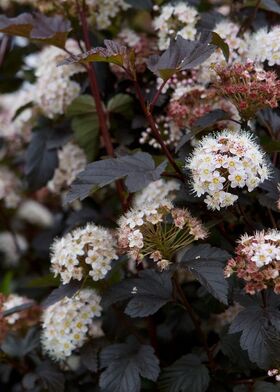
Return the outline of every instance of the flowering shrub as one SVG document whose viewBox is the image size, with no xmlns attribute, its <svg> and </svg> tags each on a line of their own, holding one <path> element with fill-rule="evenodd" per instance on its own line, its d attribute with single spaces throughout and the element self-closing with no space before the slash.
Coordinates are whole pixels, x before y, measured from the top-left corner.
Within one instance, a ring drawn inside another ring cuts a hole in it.
<svg viewBox="0 0 280 392">
<path fill-rule="evenodd" d="M 0 258 L 0 390 L 20 392 L 88 392 L 277 392 L 280 387 L 280 173 L 279 169 L 280 131 L 280 7 L 275 0 L 250 1 L 196 0 L 183 1 L 153 0 L 1 0 L 0 8 Z"/>
</svg>

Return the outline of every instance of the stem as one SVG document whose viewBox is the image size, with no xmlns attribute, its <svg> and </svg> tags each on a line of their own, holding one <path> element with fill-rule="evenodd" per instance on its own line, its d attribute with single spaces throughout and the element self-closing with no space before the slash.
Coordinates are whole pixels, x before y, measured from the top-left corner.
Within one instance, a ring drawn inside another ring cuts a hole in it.
<svg viewBox="0 0 280 392">
<path fill-rule="evenodd" d="M 115 157 L 114 150 L 109 131 L 107 123 L 107 116 L 105 111 L 103 105 L 100 94 L 96 75 L 95 70 L 93 66 L 87 63 L 86 67 L 89 79 L 90 87 L 92 95 L 94 99 L 99 123 L 100 131 L 107 153 L 110 157 Z M 79 0 L 76 0 L 77 9 L 82 27 L 83 33 L 83 37 L 87 51 L 91 49 L 91 45 L 89 33 L 89 29 L 85 11 L 86 6 L 84 0 L 81 7 Z M 124 187 L 122 181 L 116 181 L 116 186 L 123 209 L 126 210 L 127 208 L 127 204 L 125 198 L 125 192 Z"/>
<path fill-rule="evenodd" d="M 135 79 L 134 82 L 135 89 L 143 111 L 150 127 L 154 135 L 154 136 L 159 143 L 162 149 L 162 150 L 168 159 L 170 163 L 178 174 L 179 177 L 182 182 L 185 182 L 184 176 L 182 172 L 176 163 L 171 154 L 168 148 L 165 144 L 160 134 L 156 125 L 150 109 L 146 106 L 144 97 L 142 93 L 139 85 L 137 81 Z"/>
<path fill-rule="evenodd" d="M 162 91 L 162 90 L 166 84 L 168 80 L 168 79 L 164 81 L 163 82 L 159 88 L 157 92 L 153 98 L 153 99 L 149 107 L 151 114 L 154 108 L 154 106 L 155 106 Z"/>
<path fill-rule="evenodd" d="M 209 365 L 211 369 L 215 369 L 215 365 L 212 351 L 211 350 L 208 346 L 207 339 L 203 331 L 202 330 L 200 325 L 201 323 L 198 317 L 194 311 L 191 305 L 187 299 L 178 280 L 177 274 L 175 273 L 173 277 L 174 286 L 179 300 L 188 313 L 195 327 L 198 336 L 200 340 L 203 345 L 209 361 Z"/>
<path fill-rule="evenodd" d="M 1 67 L 4 61 L 5 57 L 6 54 L 9 46 L 10 41 L 10 37 L 8 35 L 4 35 L 0 44 L 0 67 Z"/>
</svg>

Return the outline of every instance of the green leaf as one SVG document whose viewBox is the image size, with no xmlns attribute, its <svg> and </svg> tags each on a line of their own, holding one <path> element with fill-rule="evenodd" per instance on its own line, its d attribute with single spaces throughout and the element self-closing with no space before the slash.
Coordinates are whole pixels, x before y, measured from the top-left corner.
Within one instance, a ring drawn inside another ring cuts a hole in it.
<svg viewBox="0 0 280 392">
<path fill-rule="evenodd" d="M 64 48 L 68 34 L 71 30 L 71 26 L 69 21 L 64 19 L 58 15 L 49 17 L 39 13 L 34 14 L 24 13 L 14 18 L 9 18 L 4 15 L 0 15 L 0 32 L 11 35 L 25 37 L 36 42 L 39 42 Z"/>
<path fill-rule="evenodd" d="M 96 113 L 95 103 L 91 95 L 87 94 L 84 94 L 74 99 L 70 105 L 67 109 L 66 116 L 69 117 L 73 117 L 86 114 L 92 114 Z"/>
<path fill-rule="evenodd" d="M 132 103 L 133 101 L 131 96 L 127 94 L 124 94 L 120 93 L 111 98 L 108 103 L 107 106 L 108 111 L 112 113 L 117 113 L 123 115 L 123 116 L 128 118 L 132 117 L 133 113 L 132 108 Z"/>
<path fill-rule="evenodd" d="M 269 153 L 278 152 L 280 152 L 280 141 L 271 141 L 273 140 L 266 142 L 262 143 L 262 146 L 265 151 Z"/>
<path fill-rule="evenodd" d="M 216 47 L 207 42 L 195 41 L 189 41 L 178 35 L 176 39 L 171 39 L 169 47 L 161 56 L 157 55 L 150 56 L 147 63 L 149 69 L 155 74 L 159 76 L 164 80 L 168 80 L 173 74 L 185 70 L 194 68 L 204 62 L 214 51 Z"/>
<path fill-rule="evenodd" d="M 97 155 L 99 147 L 99 123 L 94 101 L 91 95 L 81 95 L 74 100 L 69 107 L 67 111 L 67 117 L 73 117 L 71 124 L 76 139 L 81 148 L 84 150 L 89 161 L 91 161 L 95 159 Z"/>
<path fill-rule="evenodd" d="M 11 293 L 11 284 L 13 279 L 13 275 L 14 275 L 13 271 L 7 271 L 4 276 L 1 282 L 0 287 L 0 293 L 7 295 Z"/>
<path fill-rule="evenodd" d="M 27 285 L 28 288 L 41 288 L 50 287 L 55 286 L 53 287 L 59 286 L 60 281 L 58 277 L 56 278 L 52 275 L 54 274 L 48 274 L 48 275 L 32 279 Z"/>
<path fill-rule="evenodd" d="M 140 392 L 141 388 L 141 383 L 140 376 L 152 381 L 156 381 L 159 374 L 159 362 L 152 347 L 148 345 L 140 345 L 135 339 L 130 337 L 127 341 L 127 343 L 118 344 L 114 344 L 103 349 L 100 356 L 101 368 L 106 368 L 106 370 L 102 372 L 99 383 L 102 392 Z"/>
<path fill-rule="evenodd" d="M 225 41 L 220 35 L 215 32 L 212 32 L 212 38 L 211 42 L 214 46 L 215 45 L 221 49 L 225 58 L 225 59 L 228 63 L 230 52 L 230 50 L 228 45 Z"/>
<path fill-rule="evenodd" d="M 168 272 L 162 272 L 162 273 L 152 270 L 147 270 L 139 272 L 139 278 L 124 280 L 110 288 L 103 297 L 102 304 L 106 307 L 114 303 L 128 299 L 130 299 L 125 309 L 125 313 L 132 317 L 145 317 L 154 314 L 163 306 L 172 300 L 172 289 L 171 274 Z"/>
<path fill-rule="evenodd" d="M 148 153 L 140 152 L 133 153 L 135 154 L 116 158 L 112 158 L 94 162 L 87 165 L 84 171 L 78 174 L 77 178 L 72 184 L 69 193 L 67 194 L 65 202 L 70 203 L 78 199 L 82 200 L 88 196 L 89 196 L 92 191 L 105 186 L 121 178 L 125 178 L 125 184 L 130 192 L 135 192 L 140 190 L 147 186 L 151 182 L 159 179 L 161 174 L 166 166 L 167 162 L 165 161 L 156 167 L 153 159 Z"/>
<path fill-rule="evenodd" d="M 160 376 L 158 384 L 160 392 L 206 392 L 210 381 L 209 372 L 206 366 L 202 364 L 200 359 L 197 355 L 189 354 L 182 357 L 178 360 L 173 363 L 170 367 L 165 368 Z"/>
<path fill-rule="evenodd" d="M 230 258 L 230 254 L 223 250 L 215 247 L 211 247 L 208 243 L 201 245 L 193 246 L 184 253 L 181 260 L 180 265 L 187 268 L 212 295 L 223 303 L 227 304 L 228 283 L 224 276 L 224 262 Z"/>
<path fill-rule="evenodd" d="M 151 10 L 153 6 L 153 4 L 151 0 L 126 0 L 124 1 L 133 7 L 133 8 L 140 9 Z"/>
</svg>

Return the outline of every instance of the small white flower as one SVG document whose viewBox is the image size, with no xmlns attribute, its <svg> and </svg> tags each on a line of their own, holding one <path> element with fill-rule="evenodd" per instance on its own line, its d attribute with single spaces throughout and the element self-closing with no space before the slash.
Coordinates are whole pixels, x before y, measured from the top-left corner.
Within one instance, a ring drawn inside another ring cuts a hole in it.
<svg viewBox="0 0 280 392">
<path fill-rule="evenodd" d="M 42 334 L 41 336 L 43 351 L 56 361 L 60 361 L 64 360 L 71 355 L 74 350 L 81 347 L 85 342 L 89 336 L 96 337 L 100 336 L 100 328 L 96 330 L 97 336 L 94 333 L 92 326 L 93 318 L 101 315 L 102 309 L 100 305 L 101 298 L 93 289 L 83 289 L 71 298 L 66 297 L 45 309 L 42 318 Z"/>
<path fill-rule="evenodd" d="M 198 196 L 205 195 L 204 201 L 210 209 L 218 209 L 232 205 L 239 197 L 230 191 L 235 188 L 242 188 L 247 187 L 249 192 L 253 190 L 262 182 L 269 177 L 269 169 L 264 158 L 264 155 L 249 133 L 239 131 L 233 132 L 225 130 L 215 135 L 209 135 L 203 138 L 195 149 L 191 157 L 186 160 L 186 168 L 190 170 L 192 175 L 192 184 L 193 190 Z"/>
<path fill-rule="evenodd" d="M 51 269 L 57 277 L 59 274 L 64 284 L 69 283 L 70 279 L 82 280 L 88 274 L 96 281 L 104 278 L 107 273 L 111 268 L 111 261 L 117 259 L 116 248 L 116 241 L 107 229 L 91 224 L 87 224 L 84 228 L 80 228 L 55 241 L 51 248 L 52 255 L 51 260 Z"/>
</svg>

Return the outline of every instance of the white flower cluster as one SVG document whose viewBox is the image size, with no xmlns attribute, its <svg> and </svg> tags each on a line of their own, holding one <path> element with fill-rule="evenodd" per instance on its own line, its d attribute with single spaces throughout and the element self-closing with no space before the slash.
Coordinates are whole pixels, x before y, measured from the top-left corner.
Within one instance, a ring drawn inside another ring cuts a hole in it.
<svg viewBox="0 0 280 392">
<path fill-rule="evenodd" d="M 261 62 L 268 61 L 268 66 L 280 65 L 280 25 L 273 27 L 268 33 L 267 28 L 263 28 L 259 30 L 250 36 L 248 46 L 249 44 L 248 57 L 249 59 L 257 62 Z"/>
<path fill-rule="evenodd" d="M 84 151 L 78 146 L 71 142 L 69 142 L 63 146 L 63 147 L 58 153 L 58 166 L 55 171 L 54 176 L 48 183 L 47 186 L 53 193 L 60 194 L 64 190 L 68 189 L 68 188 L 75 179 L 78 174 L 85 168 L 87 160 Z"/>
<path fill-rule="evenodd" d="M 141 39 L 141 36 L 134 31 L 129 28 L 123 28 L 118 35 L 118 38 L 126 45 L 131 48 L 132 48 L 136 46 L 140 43 Z"/>
<path fill-rule="evenodd" d="M 0 166 L 0 200 L 3 200 L 6 208 L 15 208 L 17 207 L 21 200 L 20 191 L 21 187 L 21 183 L 20 181 L 13 172 L 6 167 L 4 166 Z"/>
<path fill-rule="evenodd" d="M 71 76 L 77 73 L 84 72 L 85 70 L 81 65 L 75 64 L 57 67 L 58 62 L 65 58 L 65 54 L 61 49 L 51 46 L 47 46 L 40 54 L 38 60 L 38 66 L 35 73 L 37 79 L 36 84 L 34 101 L 39 107 L 43 114 L 49 118 L 53 118 L 64 113 L 67 108 L 71 103 L 80 93 L 80 85 L 76 82 L 71 80 Z M 66 44 L 66 48 L 75 54 L 78 53 L 78 50 L 76 42 L 72 40 L 68 40 Z"/>
<path fill-rule="evenodd" d="M 43 205 L 39 203 L 34 200 L 25 200 L 20 206 L 17 212 L 17 216 L 21 219 L 31 224 L 36 225 L 42 227 L 48 227 L 52 225 L 53 221 L 53 217 L 50 211 Z"/>
<path fill-rule="evenodd" d="M 8 143 L 8 148 L 10 153 L 13 154 L 16 149 L 21 147 L 23 143 L 29 142 L 31 131 L 34 122 L 33 119 L 35 110 L 32 108 L 26 108 L 23 110 L 15 117 L 18 109 L 33 101 L 34 90 L 33 86 L 28 84 L 19 90 L 13 93 L 0 95 L 0 121 L 1 125 L 0 134 Z"/>
<path fill-rule="evenodd" d="M 167 49 L 171 37 L 175 37 L 176 35 L 180 35 L 186 39 L 193 40 L 195 37 L 197 31 L 195 26 L 198 20 L 198 14 L 197 10 L 193 7 L 188 5 L 184 2 L 180 2 L 174 5 L 168 4 L 162 7 L 160 15 L 154 19 L 154 27 L 158 34 L 158 45 L 160 50 L 164 50 Z"/>
<path fill-rule="evenodd" d="M 10 294 L 7 298 L 3 304 L 3 311 L 6 311 L 18 306 L 32 302 L 28 298 L 20 296 L 16 294 Z M 5 318 L 9 325 L 14 325 L 21 317 L 21 312 L 15 312 Z"/>
<path fill-rule="evenodd" d="M 182 131 L 178 126 L 170 117 L 162 115 L 158 115 L 155 119 L 158 129 L 166 145 L 176 146 L 182 137 Z M 157 140 L 153 137 L 152 131 L 149 126 L 146 130 L 141 133 L 141 137 L 139 140 L 140 144 L 145 144 L 147 143 L 151 146 L 156 149 L 160 149 L 161 147 Z"/>
<path fill-rule="evenodd" d="M 89 9 L 89 13 L 92 17 L 92 15 L 97 15 L 95 20 L 97 28 L 100 30 L 108 28 L 111 24 L 113 19 L 122 11 L 126 11 L 130 6 L 126 1 L 122 0 L 86 0 L 86 3 Z"/>
<path fill-rule="evenodd" d="M 97 337 L 100 336 L 100 332 L 91 327 L 93 322 L 93 318 L 101 315 L 100 297 L 93 289 L 83 289 L 71 298 L 66 297 L 45 309 L 43 315 L 42 334 L 41 338 L 43 350 L 54 360 L 58 361 L 62 361 L 69 357 L 73 351 L 81 347 L 90 335 L 97 333 Z"/>
<path fill-rule="evenodd" d="M 264 157 L 264 153 L 253 139 L 251 135 L 245 132 L 230 132 L 225 130 L 215 135 L 209 135 L 203 138 L 195 149 L 192 155 L 186 160 L 186 168 L 191 170 L 193 189 L 197 196 L 206 195 L 204 200 L 209 208 L 214 210 L 232 205 L 238 198 L 236 194 L 231 193 L 232 189 L 247 187 L 249 192 L 253 190 L 262 182 L 269 177 L 269 169 Z"/>
<path fill-rule="evenodd" d="M 7 231 L 5 231 L 0 233 L 0 251 L 3 255 L 5 264 L 9 266 L 13 266 L 17 265 L 19 260 L 21 256 L 28 248 L 28 243 L 24 237 L 22 235 L 18 234 L 13 234 Z"/>
<path fill-rule="evenodd" d="M 242 251 L 252 262 L 259 268 L 272 263 L 274 260 L 280 261 L 280 232 L 277 230 L 270 230 L 266 232 L 260 231 L 261 232 L 256 232 L 254 236 L 250 236 L 246 235 L 242 236 L 239 242 L 244 247 Z"/>
<path fill-rule="evenodd" d="M 89 275 L 95 281 L 103 279 L 107 273 L 111 268 L 111 261 L 117 259 L 115 241 L 109 230 L 104 228 L 99 227 L 93 224 L 88 224 L 83 228 L 79 228 L 59 239 L 55 240 L 51 248 L 51 269 L 55 276 L 60 276 L 63 284 L 67 284 L 72 279 L 81 280 Z"/>
<path fill-rule="evenodd" d="M 139 208 L 145 205 L 148 205 L 152 203 L 156 203 L 159 205 L 166 199 L 173 200 L 177 191 L 180 189 L 180 183 L 174 180 L 166 181 L 162 180 L 164 179 L 159 179 L 159 180 L 152 182 L 145 188 L 141 191 L 135 194 L 133 201 L 133 206 Z"/>
<path fill-rule="evenodd" d="M 267 373 L 268 376 L 271 377 L 275 377 L 275 380 L 278 382 L 280 382 L 280 373 L 279 369 L 273 368 L 275 369 L 269 369 Z"/>
<path fill-rule="evenodd" d="M 243 38 L 238 36 L 240 26 L 228 20 L 223 20 L 217 24 L 213 30 L 215 32 L 221 36 L 229 46 L 230 49 L 229 64 L 236 62 L 242 62 L 248 58 L 248 34 L 246 33 Z M 213 63 L 220 63 L 225 60 L 221 49 L 217 48 L 215 52 L 201 65 L 198 67 L 198 71 L 197 78 L 200 83 L 204 84 L 208 84 L 210 80 L 214 78 L 215 72 L 212 70 L 211 65 Z"/>
</svg>

